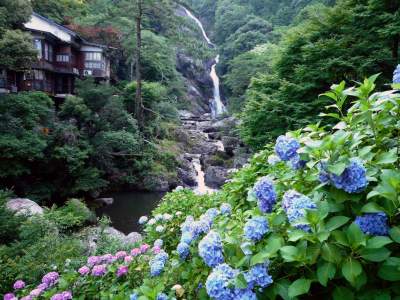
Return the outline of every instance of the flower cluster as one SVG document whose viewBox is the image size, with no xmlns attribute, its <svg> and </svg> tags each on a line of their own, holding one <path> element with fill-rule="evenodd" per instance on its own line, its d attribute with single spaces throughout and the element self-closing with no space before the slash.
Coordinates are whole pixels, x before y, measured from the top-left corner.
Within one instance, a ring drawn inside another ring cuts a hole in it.
<svg viewBox="0 0 400 300">
<path fill-rule="evenodd" d="M 167 222 L 172 220 L 173 218 L 174 217 L 170 214 L 167 213 L 163 214 L 158 214 L 153 218 L 149 220 L 147 216 L 144 216 L 140 217 L 138 223 L 141 225 L 145 225 L 146 223 L 149 225 L 153 225 L 157 223 L 158 222 Z M 162 232 L 163 230 L 162 231 L 158 231 L 158 232 Z M 160 226 L 162 225 L 158 225 Z M 162 227 L 158 227 L 160 228 Z"/>
<path fill-rule="evenodd" d="M 220 206 L 220 210 L 221 214 L 226 215 L 230 215 L 232 211 L 232 206 L 228 203 L 224 203 Z"/>
<path fill-rule="evenodd" d="M 55 285 L 58 282 L 59 278 L 59 274 L 56 272 L 50 272 L 45 275 L 44 275 L 42 279 L 42 283 L 46 285 L 47 287 L 51 287 Z"/>
<path fill-rule="evenodd" d="M 400 84 L 400 65 L 398 65 L 394 72 L 393 77 L 393 83 L 398 84 Z"/>
<path fill-rule="evenodd" d="M 273 281 L 272 277 L 268 274 L 268 263 L 264 263 L 266 264 L 259 264 L 252 267 L 249 271 L 244 274 L 244 276 L 250 288 L 259 287 L 264 288 L 270 285 Z"/>
<path fill-rule="evenodd" d="M 244 234 L 246 238 L 250 240 L 257 241 L 261 240 L 264 235 L 269 232 L 269 227 L 268 222 L 265 218 L 260 216 L 261 217 L 255 217 L 247 221 L 244 227 Z"/>
<path fill-rule="evenodd" d="M 344 170 L 341 175 L 331 174 L 326 170 L 326 163 L 324 162 L 320 164 L 319 169 L 320 169 L 319 178 L 322 183 L 329 183 L 333 184 L 336 188 L 341 189 L 349 193 L 357 193 L 361 192 L 368 186 L 368 182 L 366 176 L 366 170 L 361 161 L 354 158 L 350 160 L 350 164 Z"/>
<path fill-rule="evenodd" d="M 157 296 L 156 300 L 168 300 L 168 296 L 167 295 L 163 293 L 159 293 Z"/>
<path fill-rule="evenodd" d="M 356 223 L 364 234 L 366 234 L 376 236 L 385 236 L 389 234 L 388 218 L 386 214 L 382 212 L 378 212 L 380 213 L 368 213 L 362 216 L 358 216 L 355 221 L 355 225 Z"/>
<path fill-rule="evenodd" d="M 51 297 L 51 300 L 69 300 L 73 299 L 72 297 L 72 293 L 69 291 L 64 291 L 64 292 L 56 294 Z"/>
<path fill-rule="evenodd" d="M 17 280 L 14 284 L 13 286 L 14 290 L 19 290 L 24 288 L 26 284 L 25 283 L 25 282 L 21 280 Z"/>
<path fill-rule="evenodd" d="M 182 260 L 185 260 L 189 254 L 190 250 L 190 246 L 188 244 L 184 242 L 180 242 L 177 247 L 177 251 L 179 256 Z"/>
<path fill-rule="evenodd" d="M 105 275 L 107 271 L 107 265 L 105 264 L 100 264 L 102 265 L 97 265 L 92 268 L 91 275 L 97 277 L 99 277 Z"/>
<path fill-rule="evenodd" d="M 300 146 L 299 142 L 296 139 L 290 138 L 286 136 L 279 136 L 277 139 L 275 146 L 275 151 L 279 158 L 284 161 L 288 161 L 295 157 Z"/>
<path fill-rule="evenodd" d="M 273 154 L 267 157 L 269 158 L 267 160 L 269 165 L 270 164 L 272 166 L 273 166 L 280 162 L 282 160 L 276 155 Z"/>
<path fill-rule="evenodd" d="M 258 180 L 253 188 L 253 192 L 258 200 L 258 205 L 261 211 L 265 213 L 270 212 L 272 211 L 273 207 L 276 202 L 276 198 L 277 198 L 274 186 L 272 180 L 267 177 L 263 177 Z"/>
<path fill-rule="evenodd" d="M 165 267 L 165 265 L 169 257 L 167 253 L 163 251 L 160 251 L 154 258 L 150 260 L 149 264 L 150 266 L 150 270 L 151 276 L 158 276 L 161 274 Z"/>
<path fill-rule="evenodd" d="M 307 209 L 316 209 L 316 204 L 308 197 L 302 194 L 301 194 L 294 190 L 289 190 L 284 194 L 282 202 L 282 207 L 286 213 L 290 224 L 291 224 L 296 228 L 309 232 L 311 229 L 308 224 L 305 224 L 303 220 Z"/>
<path fill-rule="evenodd" d="M 224 260 L 222 248 L 222 242 L 219 234 L 214 231 L 210 231 L 200 242 L 198 246 L 199 255 L 204 261 L 208 266 L 213 267 L 217 266 L 217 265 L 222 263 Z"/>
</svg>

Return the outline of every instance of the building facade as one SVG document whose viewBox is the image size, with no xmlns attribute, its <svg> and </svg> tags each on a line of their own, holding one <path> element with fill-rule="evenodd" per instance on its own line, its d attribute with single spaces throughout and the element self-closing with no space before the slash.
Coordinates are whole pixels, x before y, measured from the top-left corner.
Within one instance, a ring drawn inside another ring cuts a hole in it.
<svg viewBox="0 0 400 300">
<path fill-rule="evenodd" d="M 38 60 L 32 64 L 31 69 L 23 72 L 17 72 L 0 69 L 0 93 L 8 93 L 24 91 L 42 91 L 56 98 L 65 98 L 66 96 L 74 93 L 75 78 L 92 77 L 99 81 L 108 81 L 110 78 L 110 62 L 106 54 L 107 47 L 102 45 L 91 43 L 87 41 L 74 32 L 38 14 L 34 13 L 29 22 L 24 25 L 26 30 L 30 32 L 33 38 L 34 45 L 38 52 Z"/>
</svg>

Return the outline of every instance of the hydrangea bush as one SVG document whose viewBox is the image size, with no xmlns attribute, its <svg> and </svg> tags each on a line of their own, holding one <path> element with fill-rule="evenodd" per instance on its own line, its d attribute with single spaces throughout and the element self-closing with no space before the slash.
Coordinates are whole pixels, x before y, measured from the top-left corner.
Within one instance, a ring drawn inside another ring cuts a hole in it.
<svg viewBox="0 0 400 300">
<path fill-rule="evenodd" d="M 54 281 L 55 275 L 48 276 L 52 286 L 42 297 L 49 298 L 58 295 L 90 295 L 92 299 L 140 299 L 145 300 L 168 299 L 307 299 L 400 299 L 400 160 L 400 96 L 396 90 L 374 94 L 376 75 L 354 88 L 346 88 L 344 83 L 332 86 L 332 90 L 320 96 L 331 98 L 335 103 L 324 116 L 331 125 L 310 125 L 304 129 L 286 134 L 254 156 L 250 164 L 236 173 L 230 182 L 217 194 L 205 196 L 194 196 L 192 192 L 182 191 L 170 193 L 150 217 L 140 219 L 145 228 L 147 245 L 134 249 L 129 253 L 119 253 L 100 258 L 92 258 L 78 270 L 63 274 Z M 16 281 L 13 293 L 19 296 L 27 295 L 28 284 Z M 98 266 L 100 276 L 92 272 Z M 158 233 L 157 226 L 163 226 L 164 230 Z M 292 166 L 301 161 L 301 168 Z"/>
</svg>

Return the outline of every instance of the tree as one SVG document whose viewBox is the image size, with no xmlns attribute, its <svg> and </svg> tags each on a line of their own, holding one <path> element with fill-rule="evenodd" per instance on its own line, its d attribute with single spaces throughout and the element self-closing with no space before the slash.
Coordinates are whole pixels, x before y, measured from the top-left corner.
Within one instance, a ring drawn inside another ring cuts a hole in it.
<svg viewBox="0 0 400 300">
<path fill-rule="evenodd" d="M 143 6 L 143 0 L 136 0 L 137 2 L 136 28 L 136 50 L 135 54 L 136 82 L 136 90 L 135 99 L 136 107 L 135 111 L 136 119 L 138 120 L 139 126 L 142 126 L 143 120 L 143 114 L 142 91 L 142 83 L 141 62 L 141 58 L 142 36 L 142 28 Z"/>
</svg>

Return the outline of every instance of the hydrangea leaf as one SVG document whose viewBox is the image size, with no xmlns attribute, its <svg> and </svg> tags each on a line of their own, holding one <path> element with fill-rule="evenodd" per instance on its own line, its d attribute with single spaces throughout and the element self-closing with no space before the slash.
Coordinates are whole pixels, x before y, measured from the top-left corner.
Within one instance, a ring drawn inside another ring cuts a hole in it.
<svg viewBox="0 0 400 300">
<path fill-rule="evenodd" d="M 386 248 L 384 246 L 383 248 L 375 249 L 363 249 L 360 254 L 362 255 L 360 256 L 366 260 L 374 262 L 381 262 L 385 260 L 389 257 L 391 252 Z"/>
<path fill-rule="evenodd" d="M 289 287 L 288 292 L 289 297 L 293 298 L 298 296 L 301 295 L 308 293 L 309 290 L 311 285 L 311 280 L 303 278 L 300 278 L 292 283 Z"/>
<path fill-rule="evenodd" d="M 352 300 L 354 299 L 354 295 L 352 291 L 347 288 L 343 287 L 336 287 L 333 293 L 333 300 L 344 300 L 344 299 L 348 300 Z"/>
<path fill-rule="evenodd" d="M 361 212 L 366 213 L 376 213 L 385 211 L 384 208 L 383 208 L 376 203 L 374 202 L 370 202 L 368 203 L 362 207 Z"/>
<path fill-rule="evenodd" d="M 396 257 L 389 257 L 386 262 L 384 262 L 378 272 L 378 276 L 383 279 L 389 281 L 399 281 L 400 279 L 400 258 Z"/>
<path fill-rule="evenodd" d="M 336 272 L 336 268 L 334 264 L 327 262 L 329 263 L 324 263 L 318 267 L 317 272 L 317 277 L 319 281 L 323 286 L 327 286 L 327 282 L 332 279 L 334 278 Z"/>
<path fill-rule="evenodd" d="M 398 158 L 397 157 L 397 149 L 393 149 L 388 152 L 381 153 L 376 159 L 376 164 L 382 164 L 380 165 L 388 164 L 392 164 L 396 162 Z"/>
<path fill-rule="evenodd" d="M 393 242 L 390 238 L 383 236 L 377 236 L 370 238 L 367 242 L 367 246 L 365 246 L 369 249 L 375 249 L 380 248 Z"/>
<path fill-rule="evenodd" d="M 391 238 L 397 243 L 400 243 L 400 227 L 393 227 L 390 231 L 389 233 Z"/>
<path fill-rule="evenodd" d="M 346 279 L 348 281 L 353 285 L 354 285 L 357 277 L 361 274 L 363 270 L 361 264 L 355 259 L 351 257 L 345 261 L 342 266 L 342 273 L 343 275 Z"/>
<path fill-rule="evenodd" d="M 346 164 L 344 163 L 335 163 L 337 164 L 330 165 L 327 167 L 328 171 L 334 174 L 339 176 L 343 173 L 346 168 Z"/>
<path fill-rule="evenodd" d="M 366 238 L 365 236 L 359 227 L 359 226 L 354 223 L 350 225 L 346 232 L 346 235 L 348 240 L 350 244 L 353 248 L 357 248 L 359 246 L 364 245 L 365 247 L 366 242 Z"/>
<path fill-rule="evenodd" d="M 341 252 L 339 248 L 333 244 L 330 244 L 326 243 L 322 246 L 321 251 L 323 252 L 321 252 L 323 259 L 329 262 L 336 263 L 336 264 L 340 262 L 342 259 Z"/>
<path fill-rule="evenodd" d="M 299 254 L 299 250 L 296 247 L 292 246 L 285 246 L 280 249 L 280 252 L 283 259 L 288 262 L 296 261 Z"/>
<path fill-rule="evenodd" d="M 348 222 L 349 220 L 349 218 L 345 216 L 335 216 L 328 220 L 328 221 L 325 226 L 326 230 L 331 231 L 332 231 L 342 226 Z"/>
</svg>

